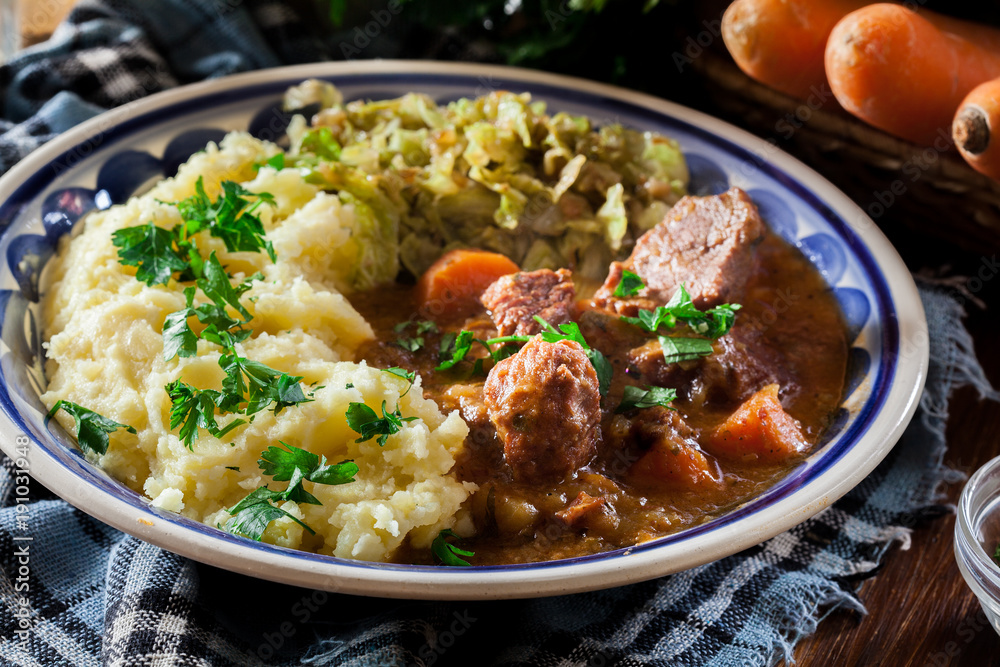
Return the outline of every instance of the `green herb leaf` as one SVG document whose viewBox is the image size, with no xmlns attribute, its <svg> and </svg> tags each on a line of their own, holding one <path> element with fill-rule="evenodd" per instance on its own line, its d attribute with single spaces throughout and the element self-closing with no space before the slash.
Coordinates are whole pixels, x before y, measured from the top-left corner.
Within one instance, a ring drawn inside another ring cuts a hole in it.
<svg viewBox="0 0 1000 667">
<path fill-rule="evenodd" d="M 197 351 L 197 337 L 191 329 L 188 323 L 188 318 L 194 314 L 192 309 L 187 308 L 168 314 L 165 319 L 162 332 L 164 347 L 164 359 L 170 361 L 174 356 L 189 357 L 196 355 Z"/>
<path fill-rule="evenodd" d="M 403 422 L 412 421 L 418 417 L 402 417 L 399 406 L 392 412 L 386 412 L 386 401 L 382 401 L 382 417 L 379 417 L 375 411 L 364 403 L 356 402 L 350 402 L 346 415 L 348 425 L 361 436 L 355 442 L 364 442 L 377 436 L 378 446 L 384 446 L 389 435 L 397 433 L 401 430 Z"/>
<path fill-rule="evenodd" d="M 106 453 L 109 445 L 109 434 L 123 428 L 134 435 L 137 431 L 134 427 L 120 423 L 74 403 L 64 400 L 58 400 L 46 416 L 46 420 L 50 419 L 61 409 L 73 417 L 77 434 L 77 439 L 81 449 L 102 455 Z"/>
<path fill-rule="evenodd" d="M 461 557 L 472 557 L 476 554 L 472 551 L 462 549 L 447 540 L 451 538 L 461 539 L 452 529 L 445 529 L 440 531 L 438 536 L 432 541 L 432 551 L 442 564 L 448 566 L 468 566 L 471 564 Z"/>
<path fill-rule="evenodd" d="M 316 534 L 314 530 L 292 514 L 271 504 L 271 500 L 283 499 L 283 493 L 269 491 L 266 486 L 257 489 L 241 501 L 227 512 L 235 516 L 226 524 L 226 531 L 247 537 L 256 541 L 260 541 L 267 527 L 272 521 L 285 517 L 290 518 L 312 534 Z"/>
<path fill-rule="evenodd" d="M 242 412 L 248 415 L 254 414 L 274 403 L 273 411 L 277 415 L 286 407 L 312 400 L 305 397 L 299 384 L 303 377 L 289 375 L 274 369 L 262 363 L 239 355 L 234 348 L 229 347 L 219 360 L 219 365 L 227 376 L 222 381 L 223 394 L 218 406 L 228 412 Z"/>
<path fill-rule="evenodd" d="M 701 339 L 658 336 L 661 346 L 665 363 L 673 363 L 690 360 L 709 355 L 714 351 L 710 340 Z"/>
<path fill-rule="evenodd" d="M 280 171 L 285 168 L 285 154 L 282 152 L 276 154 L 270 158 L 265 162 L 266 165 L 273 168 L 278 171 Z"/>
<path fill-rule="evenodd" d="M 112 235 L 112 242 L 118 249 L 119 262 L 124 265 L 137 267 L 136 279 L 150 286 L 157 284 L 167 284 L 175 272 L 185 271 L 189 266 L 188 262 L 177 253 L 173 247 L 173 237 L 172 231 L 156 226 L 152 221 L 144 225 L 129 227 L 117 230 Z"/>
<path fill-rule="evenodd" d="M 628 270 L 623 270 L 621 279 L 613 291 L 613 296 L 619 298 L 626 298 L 634 296 L 640 292 L 645 286 L 645 284 L 640 276 Z"/>
<path fill-rule="evenodd" d="M 250 288 L 252 280 L 257 279 L 256 275 L 249 278 L 238 286 L 233 285 L 229 276 L 213 251 L 203 266 L 203 277 L 198 279 L 197 283 L 207 298 L 214 302 L 217 308 L 223 308 L 227 305 L 235 309 L 247 322 L 252 316 L 240 302 L 240 296 Z M 219 317 L 218 310 L 206 311 L 206 317 Z"/>
<path fill-rule="evenodd" d="M 713 338 L 717 338 L 729 332 L 735 321 L 735 312 L 742 307 L 738 304 L 723 304 L 706 311 L 702 311 L 695 307 L 685 286 L 681 284 L 668 303 L 652 311 L 645 309 L 638 310 L 637 317 L 621 317 L 622 320 L 637 326 L 651 333 L 656 333 L 660 327 L 673 328 L 679 321 L 687 324 L 693 331 Z"/>
<path fill-rule="evenodd" d="M 673 409 L 670 405 L 676 398 L 676 390 L 672 388 L 658 387 L 654 386 L 643 389 L 637 386 L 627 385 L 624 390 L 623 398 L 615 413 L 620 413 L 635 409 L 642 409 L 657 406 Z"/>
<path fill-rule="evenodd" d="M 468 330 L 464 330 L 456 334 L 450 332 L 444 335 L 442 338 L 439 350 L 439 359 L 441 362 L 435 369 L 437 372 L 451 368 L 463 360 L 471 349 L 475 339 L 474 333 Z"/>
<path fill-rule="evenodd" d="M 197 440 L 200 428 L 204 428 L 215 435 L 221 432 L 215 418 L 216 403 L 221 397 L 220 392 L 213 390 L 201 390 L 179 380 L 175 380 L 164 387 L 172 403 L 169 417 L 171 430 L 180 428 L 179 435 L 183 443 L 189 450 L 193 450 L 193 444 Z"/>
<path fill-rule="evenodd" d="M 261 470 L 276 481 L 289 481 L 287 488 L 280 492 L 270 490 L 266 485 L 255 490 L 226 512 L 235 517 L 227 525 L 227 530 L 259 541 L 271 521 L 287 516 L 314 534 L 310 527 L 289 513 L 271 504 L 282 501 L 320 505 L 320 501 L 302 487 L 302 482 L 306 480 L 320 484 L 337 485 L 352 482 L 359 469 L 351 460 L 328 466 L 325 458 L 303 449 L 278 441 L 285 449 L 272 445 L 262 452 L 258 464 Z"/>
<path fill-rule="evenodd" d="M 410 338 L 411 337 L 397 337 L 395 344 L 404 349 L 410 352 L 418 352 L 424 345 L 424 338 L 419 336 Z"/>
<path fill-rule="evenodd" d="M 390 367 L 392 368 L 383 369 L 384 372 L 394 375 L 402 379 L 407 380 L 410 384 L 401 396 L 405 396 L 409 391 L 413 384 L 416 378 L 416 372 L 407 370 L 399 367 Z"/>
<path fill-rule="evenodd" d="M 184 220 L 185 237 L 189 237 L 200 231 L 208 229 L 211 235 L 221 239 L 229 252 L 244 251 L 258 252 L 265 250 L 273 262 L 276 258 L 271 242 L 265 240 L 263 224 L 253 212 L 263 203 L 274 204 L 274 197 L 268 193 L 253 193 L 232 181 L 221 181 L 222 194 L 213 203 L 205 193 L 203 179 L 199 177 L 194 195 L 175 204 Z M 254 197 L 255 201 L 250 201 L 247 197 Z"/>
</svg>

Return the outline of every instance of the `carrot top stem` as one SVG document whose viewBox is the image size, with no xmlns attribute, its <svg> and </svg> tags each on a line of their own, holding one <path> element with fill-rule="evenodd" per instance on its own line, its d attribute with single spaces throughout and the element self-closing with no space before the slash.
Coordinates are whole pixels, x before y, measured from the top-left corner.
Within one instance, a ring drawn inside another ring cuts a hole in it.
<svg viewBox="0 0 1000 667">
<path fill-rule="evenodd" d="M 987 114 L 977 106 L 970 105 L 963 108 L 956 118 L 953 127 L 953 136 L 958 146 L 963 150 L 973 155 L 980 155 L 989 148 L 991 134 Z"/>
</svg>

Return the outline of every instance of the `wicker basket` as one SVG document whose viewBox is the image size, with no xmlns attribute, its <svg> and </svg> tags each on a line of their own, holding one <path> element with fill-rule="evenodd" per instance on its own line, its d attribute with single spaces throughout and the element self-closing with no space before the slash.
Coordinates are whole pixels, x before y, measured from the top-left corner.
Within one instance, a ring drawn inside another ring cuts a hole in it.
<svg viewBox="0 0 1000 667">
<path fill-rule="evenodd" d="M 978 254 L 1000 251 L 1000 184 L 970 168 L 948 143 L 950 128 L 944 128 L 936 147 L 921 147 L 883 133 L 842 110 L 828 91 L 820 91 L 806 103 L 775 91 L 743 75 L 728 56 L 707 50 L 692 63 L 702 76 L 714 108 L 724 117 L 775 143 L 819 171 L 852 198 L 880 225 L 899 223 L 912 230 L 941 239 Z"/>
</svg>

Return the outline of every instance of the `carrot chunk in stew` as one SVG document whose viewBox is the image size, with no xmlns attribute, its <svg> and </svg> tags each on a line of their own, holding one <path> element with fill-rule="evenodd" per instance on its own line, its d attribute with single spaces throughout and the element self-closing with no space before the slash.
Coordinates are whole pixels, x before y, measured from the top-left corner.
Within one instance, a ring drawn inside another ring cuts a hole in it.
<svg viewBox="0 0 1000 667">
<path fill-rule="evenodd" d="M 518 265 L 501 254 L 479 250 L 457 249 L 444 254 L 420 277 L 416 289 L 421 311 L 430 317 L 447 319 L 466 316 L 480 308 L 479 299 L 486 288 L 502 276 L 520 271 Z"/>
<path fill-rule="evenodd" d="M 770 384 L 756 392 L 719 426 L 707 434 L 704 444 L 709 452 L 717 456 L 774 463 L 783 461 L 804 451 L 808 446 L 797 421 L 784 410 L 778 397 L 779 385 Z"/>
<path fill-rule="evenodd" d="M 665 488 L 688 491 L 713 490 L 719 487 L 720 479 L 716 472 L 716 467 L 702 451 L 684 441 L 658 440 L 632 466 L 630 472 L 631 481 L 639 486 Z"/>
</svg>

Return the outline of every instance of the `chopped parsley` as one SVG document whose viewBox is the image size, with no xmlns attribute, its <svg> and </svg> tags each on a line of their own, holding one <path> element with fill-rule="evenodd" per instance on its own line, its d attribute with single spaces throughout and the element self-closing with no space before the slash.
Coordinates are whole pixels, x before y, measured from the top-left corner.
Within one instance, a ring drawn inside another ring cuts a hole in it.
<svg viewBox="0 0 1000 667">
<path fill-rule="evenodd" d="M 136 279 L 150 286 L 158 284 L 167 284 L 174 273 L 186 271 L 190 266 L 186 253 L 174 248 L 174 236 L 173 231 L 156 226 L 152 221 L 147 224 L 119 229 L 112 234 L 112 242 L 118 249 L 119 262 L 124 265 L 137 267 Z"/>
<path fill-rule="evenodd" d="M 453 367 L 463 360 L 464 360 L 471 349 L 473 344 L 477 341 L 473 332 L 468 330 L 463 330 L 457 334 L 449 332 L 442 336 L 441 342 L 439 348 L 439 360 L 441 363 L 434 369 L 437 371 L 445 370 Z"/>
<path fill-rule="evenodd" d="M 629 385 L 624 388 L 623 398 L 615 412 L 620 413 L 635 409 L 642 409 L 657 406 L 673 409 L 670 404 L 676 399 L 677 394 L 674 388 L 659 387 L 655 386 L 645 389 L 635 386 Z"/>
<path fill-rule="evenodd" d="M 399 432 L 404 422 L 416 420 L 416 416 L 402 417 L 398 403 L 394 411 L 386 412 L 386 401 L 382 401 L 382 414 L 380 418 L 375 411 L 364 403 L 356 402 L 350 402 L 346 415 L 348 425 L 361 436 L 354 442 L 361 443 L 376 437 L 379 446 L 385 446 L 388 436 Z"/>
<path fill-rule="evenodd" d="M 50 419 L 61 409 L 73 417 L 77 434 L 77 439 L 81 449 L 104 455 L 109 447 L 109 434 L 123 428 L 134 435 L 137 431 L 134 427 L 120 423 L 79 405 L 65 400 L 58 400 L 46 416 L 46 420 Z"/>
<path fill-rule="evenodd" d="M 704 339 L 658 336 L 662 350 L 665 363 L 673 363 L 691 360 L 710 355 L 714 351 L 711 341 Z"/>
<path fill-rule="evenodd" d="M 400 397 L 404 396 L 409 392 L 416 378 L 416 371 L 408 371 L 400 367 L 390 367 L 392 368 L 383 369 L 384 372 L 394 375 L 409 382 L 409 385 L 406 390 Z"/>
<path fill-rule="evenodd" d="M 994 558 L 999 561 L 1000 561 L 1000 544 L 999 542 L 994 553 Z"/>
<path fill-rule="evenodd" d="M 314 535 L 314 530 L 296 517 L 271 503 L 286 501 L 318 505 L 323 504 L 303 487 L 303 482 L 308 481 L 319 484 L 337 485 L 353 482 L 359 468 L 351 461 L 344 461 L 337 464 L 327 464 L 326 459 L 306 450 L 278 441 L 287 449 L 271 446 L 261 454 L 258 464 L 261 470 L 275 481 L 288 481 L 285 491 L 274 491 L 265 486 L 256 489 L 227 511 L 234 518 L 226 524 L 227 531 L 260 541 L 265 530 L 272 521 L 285 517 L 293 520 Z"/>
<path fill-rule="evenodd" d="M 222 383 L 223 393 L 217 403 L 224 412 L 240 412 L 250 416 L 273 404 L 273 413 L 278 414 L 286 407 L 313 400 L 305 396 L 299 383 L 303 378 L 299 376 L 292 376 L 274 369 L 260 362 L 240 356 L 232 346 L 219 359 L 219 365 L 226 374 Z"/>
<path fill-rule="evenodd" d="M 203 178 L 198 178 L 195 195 L 174 204 L 178 209 L 185 223 L 181 226 L 185 239 L 207 228 L 211 236 L 221 239 L 229 252 L 248 251 L 255 252 L 266 251 L 272 262 L 277 260 L 271 242 L 264 240 L 265 233 L 262 222 L 255 212 L 263 202 L 274 205 L 274 196 L 268 193 L 254 193 L 235 182 L 226 180 L 220 183 L 222 192 L 213 203 L 205 192 Z M 252 202 L 248 197 L 256 198 Z"/>
<path fill-rule="evenodd" d="M 668 303 L 653 310 L 643 309 L 639 310 L 636 317 L 622 316 L 622 320 L 639 327 L 651 333 L 656 333 L 660 327 L 673 328 L 680 322 L 686 324 L 695 332 L 713 338 L 717 338 L 729 332 L 735 322 L 735 311 L 742 307 L 738 304 L 723 304 L 706 311 L 702 311 L 695 307 L 690 295 L 682 283 Z"/>
<path fill-rule="evenodd" d="M 394 328 L 394 332 L 401 335 L 395 340 L 395 344 L 411 352 L 416 352 L 423 348 L 425 343 L 424 335 L 430 333 L 438 333 L 438 328 L 435 322 L 428 320 L 422 320 L 416 321 L 411 319 L 397 324 Z M 412 326 L 415 330 L 415 335 L 411 337 L 403 335 Z"/>
<path fill-rule="evenodd" d="M 221 401 L 222 395 L 218 390 L 200 389 L 176 379 L 164 387 L 172 403 L 169 420 L 171 430 L 179 429 L 179 436 L 182 442 L 189 450 L 193 450 L 193 445 L 199 434 L 199 428 L 203 428 L 216 437 L 220 437 L 229 431 L 245 422 L 239 419 L 235 420 L 224 428 L 220 428 L 215 418 L 216 404 Z"/>
<path fill-rule="evenodd" d="M 616 286 L 613 292 L 613 296 L 619 298 L 627 298 L 637 295 L 645 286 L 645 284 L 640 276 L 628 270 L 623 270 L 622 276 L 619 282 Z"/>
<path fill-rule="evenodd" d="M 437 558 L 443 565 L 450 566 L 470 566 L 470 563 L 461 557 L 471 557 L 475 555 L 473 551 L 461 549 L 454 544 L 448 541 L 448 538 L 460 538 L 452 529 L 445 529 L 440 531 L 438 535 L 432 542 L 432 551 Z"/>
</svg>

